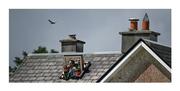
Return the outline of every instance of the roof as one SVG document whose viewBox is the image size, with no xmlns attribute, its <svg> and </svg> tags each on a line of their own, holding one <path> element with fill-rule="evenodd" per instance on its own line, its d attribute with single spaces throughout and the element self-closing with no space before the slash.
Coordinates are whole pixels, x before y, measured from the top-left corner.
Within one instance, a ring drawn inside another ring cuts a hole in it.
<svg viewBox="0 0 180 91">
<path fill-rule="evenodd" d="M 24 59 L 23 63 L 20 66 L 16 71 L 10 78 L 9 81 L 12 82 L 96 82 L 111 66 L 119 59 L 121 55 L 120 52 L 118 53 L 101 53 L 83 54 L 83 55 L 85 62 L 91 62 L 91 65 L 89 69 L 90 71 L 89 73 L 85 73 L 82 79 L 77 80 L 75 79 L 71 79 L 67 81 L 59 78 L 63 71 L 63 65 L 64 61 L 63 57 L 65 54 L 58 53 L 52 54 L 36 54 L 30 55 Z M 76 55 L 76 53 L 72 53 L 70 54 L 72 55 Z M 79 53 L 77 53 L 77 54 L 81 54 Z M 66 54 L 68 54 L 67 52 Z"/>
<path fill-rule="evenodd" d="M 144 39 L 140 39 L 124 54 L 120 54 L 120 52 L 116 53 L 111 52 L 101 53 L 65 53 L 45 54 L 35 54 L 29 55 L 25 58 L 23 62 L 13 75 L 10 77 L 9 81 L 12 82 L 100 82 L 116 67 L 120 64 L 129 53 L 133 51 L 138 44 L 141 43 L 145 44 L 145 46 L 151 50 L 163 63 L 169 67 L 171 67 L 171 48 L 167 46 L 163 45 L 159 43 Z M 91 62 L 91 65 L 89 69 L 90 71 L 89 73 L 85 73 L 83 77 L 80 79 L 79 80 L 73 79 L 68 80 L 68 81 L 60 79 L 59 77 L 62 73 L 63 71 L 64 55 L 68 55 L 77 55 L 82 54 L 84 58 L 85 62 Z"/>
<path fill-rule="evenodd" d="M 163 59 L 164 62 L 170 67 L 171 67 L 171 47 L 170 47 L 166 45 L 161 44 L 156 42 L 145 39 L 143 39 L 146 44 L 158 55 L 161 59 Z"/>
<path fill-rule="evenodd" d="M 126 65 L 126 62 L 124 61 L 130 61 L 128 60 L 126 59 L 131 57 L 129 56 L 131 55 L 136 52 L 134 51 L 136 50 L 141 46 L 143 46 L 147 51 L 151 53 L 151 56 L 152 54 L 154 58 L 155 56 L 159 62 L 163 67 L 162 68 L 165 72 L 166 70 L 166 74 L 170 77 L 171 73 L 170 75 L 171 71 L 170 73 L 171 61 L 171 48 L 169 47 L 156 42 L 144 39 L 139 39 L 126 53 L 122 56 L 121 57 L 117 62 L 112 65 L 114 66 L 110 66 L 112 67 L 104 74 L 103 75 L 97 82 L 102 82 L 106 81 L 107 78 L 108 80 L 109 75 L 110 77 L 113 72 L 114 74 L 116 70 L 120 68 L 122 69 L 122 67 L 120 67 Z M 124 73 L 127 74 L 127 73 L 128 72 Z"/>
</svg>

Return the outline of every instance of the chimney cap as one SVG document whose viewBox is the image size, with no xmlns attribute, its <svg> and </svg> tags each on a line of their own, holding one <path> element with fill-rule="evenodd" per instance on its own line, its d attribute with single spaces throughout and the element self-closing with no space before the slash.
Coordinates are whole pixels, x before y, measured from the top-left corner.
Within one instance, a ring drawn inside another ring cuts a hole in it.
<svg viewBox="0 0 180 91">
<path fill-rule="evenodd" d="M 81 40 L 76 39 L 76 34 L 70 34 L 72 35 L 68 35 L 68 37 L 62 40 L 59 40 L 59 42 L 77 42 L 85 44 L 87 42 L 85 42 Z"/>
<path fill-rule="evenodd" d="M 146 12 L 143 19 L 143 21 L 149 21 L 148 14 Z"/>
<path fill-rule="evenodd" d="M 68 36 L 71 37 L 69 38 L 76 39 L 76 34 L 72 34 Z"/>
<path fill-rule="evenodd" d="M 129 18 L 129 21 L 139 21 L 139 19 L 137 18 Z"/>
</svg>

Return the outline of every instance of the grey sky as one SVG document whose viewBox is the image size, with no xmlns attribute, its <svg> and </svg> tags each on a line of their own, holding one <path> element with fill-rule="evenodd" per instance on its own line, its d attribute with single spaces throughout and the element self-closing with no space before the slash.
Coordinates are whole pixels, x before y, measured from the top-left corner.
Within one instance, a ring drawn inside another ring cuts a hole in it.
<svg viewBox="0 0 180 91">
<path fill-rule="evenodd" d="M 149 10 L 149 9 L 145 10 L 141 9 L 137 10 L 135 9 L 131 10 L 127 9 L 106 9 L 102 10 L 96 9 L 92 10 L 88 9 L 79 9 L 81 10 L 73 9 L 71 10 L 67 9 L 45 10 L 34 10 L 26 9 L 22 10 L 12 9 L 9 12 L 9 18 L 10 48 L 10 65 L 13 66 L 13 60 L 15 56 L 21 56 L 23 50 L 28 52 L 32 52 L 36 48 L 41 45 L 41 46 L 45 46 L 49 49 L 55 49 L 60 51 L 60 45 L 59 40 L 64 38 L 70 34 L 76 34 L 78 39 L 80 39 L 86 42 L 84 49 L 84 52 L 90 52 L 113 51 L 120 51 L 121 47 L 121 37 L 117 32 L 124 31 L 128 31 L 129 23 L 128 18 L 135 17 L 140 19 L 139 24 L 139 29 L 141 29 L 141 22 L 145 13 L 147 12 L 150 19 L 150 29 L 157 32 L 161 33 L 158 40 L 161 44 L 171 45 L 171 10 L 167 9 L 162 10 L 162 9 L 158 10 L 158 9 Z M 52 25 L 48 22 L 48 19 L 52 19 L 56 20 L 56 24 Z"/>
</svg>

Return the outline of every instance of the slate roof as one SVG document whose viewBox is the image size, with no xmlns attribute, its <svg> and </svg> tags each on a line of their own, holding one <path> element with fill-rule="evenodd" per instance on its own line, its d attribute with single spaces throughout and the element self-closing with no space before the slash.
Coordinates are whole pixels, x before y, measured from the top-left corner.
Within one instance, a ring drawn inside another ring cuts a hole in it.
<svg viewBox="0 0 180 91">
<path fill-rule="evenodd" d="M 96 82 L 111 66 L 119 59 L 121 55 L 120 53 L 108 54 L 83 54 L 83 55 L 85 62 L 91 62 L 91 65 L 89 69 L 90 71 L 89 73 L 85 73 L 82 79 L 77 80 L 75 79 L 71 79 L 67 81 L 60 79 L 59 78 L 63 71 L 63 67 L 64 63 L 63 54 L 59 54 L 38 54 L 30 55 L 24 59 L 23 63 L 22 64 L 10 78 L 9 81 L 12 82 Z"/>
<path fill-rule="evenodd" d="M 171 47 L 161 44 L 157 42 L 152 41 L 145 39 L 142 40 L 157 54 L 170 68 L 171 66 Z"/>
</svg>

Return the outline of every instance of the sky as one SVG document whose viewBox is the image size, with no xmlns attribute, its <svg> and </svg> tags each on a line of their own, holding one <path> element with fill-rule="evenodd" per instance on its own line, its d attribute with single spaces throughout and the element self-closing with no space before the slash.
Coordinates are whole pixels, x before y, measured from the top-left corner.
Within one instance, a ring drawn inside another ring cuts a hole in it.
<svg viewBox="0 0 180 91">
<path fill-rule="evenodd" d="M 171 46 L 171 9 L 31 9 L 10 9 L 9 12 L 9 62 L 10 66 L 16 65 L 13 63 L 14 57 L 22 57 L 22 51 L 26 51 L 30 53 L 39 46 L 45 46 L 48 50 L 53 49 L 61 51 L 61 48 L 59 40 L 66 38 L 70 34 L 76 34 L 76 38 L 85 41 L 86 43 L 84 46 L 84 51 L 89 53 L 93 52 L 116 51 L 121 51 L 121 37 L 118 32 L 128 31 L 129 25 L 128 18 L 139 18 L 140 20 L 138 23 L 138 28 L 141 29 L 141 22 L 146 12 L 149 16 L 150 22 L 150 30 L 153 31 L 158 32 L 161 34 L 158 38 L 158 42 L 166 45 Z M 48 19 L 56 21 L 56 24 L 49 24 Z"/>
</svg>

